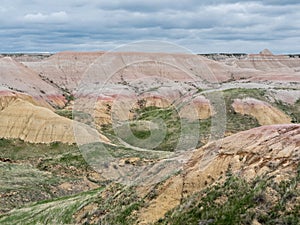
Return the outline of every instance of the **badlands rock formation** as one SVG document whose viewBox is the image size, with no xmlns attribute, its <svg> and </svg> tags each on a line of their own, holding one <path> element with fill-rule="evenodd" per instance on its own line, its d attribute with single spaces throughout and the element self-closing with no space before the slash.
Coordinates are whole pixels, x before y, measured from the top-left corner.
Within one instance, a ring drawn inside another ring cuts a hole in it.
<svg viewBox="0 0 300 225">
<path fill-rule="evenodd" d="M 126 182 L 127 175 L 138 184 L 144 184 L 133 191 L 141 195 L 133 199 L 123 190 L 98 189 L 93 191 L 92 197 L 88 197 L 91 193 L 84 193 L 67 198 L 32 205 L 39 211 L 32 212 L 31 204 L 27 207 L 29 220 L 35 220 L 37 216 L 44 217 L 40 220 L 55 221 L 58 225 L 57 214 L 58 210 L 70 221 L 74 221 L 76 207 L 86 208 L 79 221 L 88 221 L 88 218 L 101 220 L 116 215 L 124 221 L 130 213 L 142 224 L 148 224 L 156 221 L 167 212 L 182 203 L 183 199 L 204 189 L 218 180 L 222 182 L 228 172 L 249 180 L 261 175 L 277 181 L 287 179 L 295 172 L 300 159 L 300 124 L 290 124 L 292 116 L 294 122 L 299 120 L 300 85 L 300 59 L 274 55 L 267 49 L 258 54 L 248 55 L 228 60 L 214 61 L 204 57 L 185 54 L 117 52 L 105 53 L 101 52 L 87 53 L 63 52 L 47 57 L 28 59 L 24 56 L 18 58 L 0 57 L 0 138 L 19 139 L 34 143 L 47 143 L 56 142 L 85 144 L 98 141 L 115 144 L 107 145 L 109 159 L 113 156 L 111 165 L 105 161 L 99 178 L 87 177 L 95 185 L 100 185 L 102 178 L 108 183 L 113 179 L 111 169 Z M 115 114 L 118 121 L 131 120 L 133 127 L 142 124 L 142 129 L 135 128 L 136 134 L 147 139 L 150 127 L 158 127 L 151 119 L 161 116 L 166 118 L 167 136 L 162 137 L 161 148 L 151 151 L 139 146 L 130 145 L 113 133 L 110 125 Z M 72 172 L 87 169 L 81 153 L 75 154 L 64 152 L 58 157 L 48 157 L 34 165 L 27 161 L 29 167 L 42 174 L 55 173 L 59 175 L 70 173 L 70 179 L 74 179 Z M 219 129 L 213 129 L 213 125 L 227 125 L 231 130 L 223 130 L 232 135 L 223 139 L 199 143 L 200 135 L 184 136 L 183 141 L 195 140 L 195 146 L 204 146 L 195 150 L 183 151 L 181 147 L 174 152 L 177 137 L 183 129 L 182 124 L 198 122 L 199 118 L 204 139 L 208 140 L 208 135 L 215 136 Z M 0 163 L 6 171 L 19 166 L 19 160 L 23 158 L 11 159 L 13 155 L 6 149 L 2 152 L 6 158 L 1 158 Z M 98 145 L 85 145 L 97 163 L 95 155 Z M 179 117 L 170 115 L 170 108 L 176 108 L 177 112 L 185 120 L 175 121 Z M 60 116 L 54 112 L 72 118 L 72 109 L 80 119 L 76 121 Z M 10 186 L 4 193 L 8 200 L 13 199 Z M 238 131 L 258 126 L 257 121 L 261 125 L 272 124 L 237 133 Z M 41 187 L 51 179 L 45 176 L 45 180 L 38 181 Z M 63 165 L 61 159 L 71 160 L 72 165 Z M 68 189 L 78 180 L 73 180 L 64 186 Z M 1 144 L 12 143 L 16 140 L 2 140 Z M 122 198 L 121 204 L 114 204 L 115 198 Z M 141 116 L 142 121 L 133 121 L 135 117 Z M 213 116 L 220 116 L 221 120 L 212 120 Z M 94 121 L 97 129 L 89 127 Z M 105 131 L 110 140 L 100 133 Z M 128 173 L 134 171 L 141 169 L 141 173 Z M 44 187 L 47 193 L 50 183 Z M 37 201 L 29 198 L 25 202 Z M 54 214 L 49 214 L 47 210 L 53 210 Z M 222 93 L 220 100 L 216 93 Z M 9 212 L 13 215 L 18 209 Z M 58 209 L 54 207 L 63 202 Z M 108 174 L 102 174 L 108 168 Z M 42 199 L 53 197 L 48 195 Z M 88 204 L 94 200 L 93 206 Z M 140 197 L 141 201 L 135 202 Z"/>
<path fill-rule="evenodd" d="M 7 90 L 4 90 L 0 91 L 0 110 L 2 110 L 9 106 L 9 105 L 13 103 L 19 99 L 19 100 L 23 100 L 28 102 L 36 106 L 43 106 L 40 101 L 37 101 L 30 96 L 30 95 Z M 48 106 L 47 104 L 46 106 Z"/>
<path fill-rule="evenodd" d="M 47 77 L 51 81 L 63 88 L 70 90 L 74 90 L 80 82 L 85 81 L 84 77 L 91 75 L 97 77 L 97 82 L 104 83 L 108 81 L 119 82 L 126 82 L 153 76 L 158 76 L 170 80 L 190 81 L 192 82 L 197 81 L 222 82 L 231 79 L 234 74 L 239 79 L 239 71 L 235 68 L 223 64 L 206 58 L 201 56 L 185 54 L 148 53 L 112 52 L 105 53 L 101 52 L 89 53 L 67 52 L 63 52 L 54 55 L 41 61 L 31 62 L 22 62 L 27 66 L 43 77 Z M 245 69 L 243 75 L 248 77 L 253 75 L 253 71 Z"/>
<path fill-rule="evenodd" d="M 107 139 L 96 131 L 84 125 L 58 115 L 46 108 L 35 105 L 29 102 L 13 96 L 12 100 L 7 98 L 3 101 L 2 108 L 0 112 L 0 138 L 18 138 L 25 141 L 35 143 L 49 143 L 53 142 L 74 143 L 76 142 L 76 138 L 74 135 L 74 126 L 76 126 L 76 133 L 80 138 L 88 143 L 101 140 L 107 142 Z"/>
<path fill-rule="evenodd" d="M 62 52 L 53 55 L 41 61 L 29 62 L 24 62 L 24 64 L 33 70 L 37 73 L 51 81 L 59 86 L 59 87 L 70 90 L 74 90 L 77 86 L 84 75 L 85 71 L 87 70 L 90 65 L 92 65 L 95 60 L 103 54 L 103 52 L 88 52 L 84 53 L 76 52 Z"/>
<path fill-rule="evenodd" d="M 279 84 L 283 82 L 300 82 L 300 58 L 291 58 L 287 56 L 281 56 L 269 54 L 268 51 L 264 51 L 260 54 L 252 54 L 240 59 L 231 60 L 230 63 L 218 62 L 198 55 L 155 53 L 140 53 L 112 52 L 108 53 L 98 52 L 85 53 L 73 52 L 64 52 L 55 54 L 49 57 L 42 58 L 39 60 L 28 60 L 23 57 L 19 63 L 8 57 L 4 57 L 0 59 L 1 72 L 0 71 L 1 85 L 12 90 L 18 90 L 29 94 L 36 98 L 41 98 L 52 105 L 60 108 L 64 106 L 67 101 L 63 95 L 71 95 L 76 93 L 78 86 L 87 89 L 102 88 L 102 94 L 112 97 L 117 94 L 123 94 L 126 89 L 132 91 L 136 94 L 158 88 L 158 92 L 164 95 L 167 93 L 172 94 L 175 81 L 181 90 L 195 90 L 195 88 L 207 88 L 211 86 L 211 83 L 218 84 L 222 82 L 259 82 L 264 81 Z"/>
<path fill-rule="evenodd" d="M 170 99 L 160 96 L 156 96 L 152 95 L 151 97 L 141 97 L 131 105 L 132 98 L 123 96 L 122 100 L 117 100 L 112 97 L 98 98 L 94 106 L 94 111 L 90 110 L 94 117 L 95 123 L 100 126 L 100 125 L 112 123 L 112 114 L 116 115 L 114 118 L 121 121 L 131 120 L 135 117 L 133 111 L 145 107 L 155 107 L 164 109 L 172 107 L 176 99 L 168 98 Z M 211 117 L 214 113 L 210 101 L 203 96 L 199 95 L 192 99 L 188 99 L 186 103 L 182 104 L 182 108 L 178 106 L 178 113 L 181 118 L 192 119 L 206 119 Z M 83 102 L 81 108 L 85 107 Z"/>
<path fill-rule="evenodd" d="M 179 113 L 180 113 L 180 117 L 190 119 L 194 119 L 195 117 L 195 115 L 191 115 L 193 111 L 193 110 L 190 109 L 194 109 L 197 114 L 197 117 L 200 119 L 206 119 L 211 117 L 214 113 L 214 111 L 212 105 L 211 106 L 210 101 L 203 96 L 200 95 L 191 100 L 187 105 L 183 106 Z"/>
<path fill-rule="evenodd" d="M 0 58 L 0 86 L 7 89 L 29 94 L 34 98 L 42 102 L 43 105 L 50 106 L 49 103 L 53 105 L 60 106 L 60 107 L 64 106 L 66 101 L 62 95 L 62 92 L 56 88 L 46 82 L 35 72 L 24 65 L 20 63 L 15 61 L 9 57 Z"/>
<path fill-rule="evenodd" d="M 282 124 L 286 124 L 291 123 L 291 118 L 285 114 L 285 113 L 278 109 L 272 106 L 268 103 L 256 99 L 250 98 L 247 98 L 243 99 L 235 99 L 232 105 L 235 111 L 235 112 L 239 113 L 243 115 L 249 115 L 255 117 L 258 121 L 260 125 Z"/>
<path fill-rule="evenodd" d="M 265 49 L 263 50 L 258 54 L 263 55 L 273 55 L 273 54 L 269 49 Z"/>
<path fill-rule="evenodd" d="M 249 56 L 244 59 L 234 61 L 236 63 L 238 67 L 243 68 L 254 69 L 260 71 L 265 71 L 269 72 L 271 71 L 273 72 L 268 74 L 271 80 L 282 79 L 288 81 L 278 76 L 283 75 L 287 72 L 299 72 L 300 67 L 299 66 L 299 58 L 290 58 L 289 56 L 281 55 L 273 55 L 269 50 L 265 49 L 259 54 L 253 54 L 247 55 Z M 290 77 L 290 79 L 297 79 L 296 77 L 286 76 L 289 74 L 286 74 L 285 77 L 286 78 Z"/>
<path fill-rule="evenodd" d="M 43 106 L 49 109 L 58 108 L 72 109 L 73 97 L 77 98 L 74 104 L 80 104 L 79 110 L 93 116 L 98 127 L 111 122 L 112 109 L 118 112 L 119 119 L 125 120 L 131 119 L 133 115 L 126 108 L 126 104 L 115 104 L 120 97 L 129 100 L 135 99 L 132 108 L 142 100 L 145 107 L 152 106 L 166 108 L 171 104 L 190 99 L 186 106 L 193 104 L 199 119 L 206 119 L 215 113 L 210 101 L 198 92 L 214 89 L 226 89 L 226 85 L 238 88 L 241 83 L 245 86 L 255 86 L 259 81 L 263 87 L 279 87 L 284 89 L 269 89 L 274 99 L 285 99 L 281 93 L 286 92 L 285 88 L 293 84 L 293 88 L 297 88 L 296 82 L 300 82 L 299 58 L 292 58 L 274 55 L 265 49 L 260 54 L 248 55 L 239 59 L 233 60 L 231 64 L 215 61 L 198 55 L 180 54 L 152 53 L 114 52 L 105 53 L 101 52 L 82 53 L 74 52 L 64 52 L 55 54 L 49 57 L 31 60 L 23 56 L 16 61 L 9 57 L 0 57 L 0 80 L 1 90 L 17 93 L 18 98 L 25 100 L 21 95 L 22 93 L 32 96 L 31 100 L 26 100 L 39 106 Z M 286 123 L 290 122 L 290 118 L 277 109 L 259 101 L 249 100 L 236 100 L 233 105 L 237 112 L 257 117 L 261 125 L 267 124 Z M 191 115 L 189 107 L 183 107 L 180 112 L 182 117 L 193 119 L 195 115 Z M 294 90 L 292 104 L 300 98 L 299 91 Z M 0 103 L 6 106 L 8 103 Z"/>
<path fill-rule="evenodd" d="M 249 180 L 261 175 L 274 176 L 277 181 L 283 180 L 296 173 L 296 169 L 300 159 L 300 125 L 278 125 L 264 126 L 239 133 L 218 141 L 210 143 L 199 149 L 195 150 L 191 158 L 180 175 L 173 176 L 157 188 L 157 197 L 151 201 L 146 209 L 142 209 L 139 214 L 140 224 L 147 224 L 152 223 L 163 217 L 165 213 L 181 203 L 182 198 L 190 195 L 201 190 L 207 186 L 225 175 L 227 170 L 242 177 Z"/>
</svg>

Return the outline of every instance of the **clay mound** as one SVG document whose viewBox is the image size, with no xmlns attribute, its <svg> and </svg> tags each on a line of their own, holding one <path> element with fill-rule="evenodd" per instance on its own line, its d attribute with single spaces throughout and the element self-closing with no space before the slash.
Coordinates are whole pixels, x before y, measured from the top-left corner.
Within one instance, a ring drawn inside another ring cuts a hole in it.
<svg viewBox="0 0 300 225">
<path fill-rule="evenodd" d="M 60 87 L 66 89 L 70 90 L 74 90 L 77 86 L 83 77 L 84 73 L 93 62 L 104 53 L 102 52 L 62 52 L 53 55 L 50 57 L 38 62 L 22 62 L 27 66 L 39 74 L 43 77 L 47 78 L 49 81 L 53 82 Z"/>
<path fill-rule="evenodd" d="M 0 90 L 0 111 L 4 109 L 14 102 L 18 100 L 19 99 L 29 102 L 34 105 L 38 106 L 49 107 L 49 105 L 47 104 L 45 105 L 41 103 L 43 102 L 39 102 L 32 98 L 32 96 L 22 93 L 15 92 L 7 90 Z M 50 109 L 52 109 L 51 106 Z"/>
<path fill-rule="evenodd" d="M 256 99 L 250 98 L 247 98 L 243 99 L 235 99 L 232 105 L 233 109 L 234 107 L 235 112 L 239 113 L 243 115 L 249 115 L 255 117 L 258 121 L 260 125 L 284 124 L 291 123 L 291 118 L 285 114 L 285 113 L 265 102 Z"/>
<path fill-rule="evenodd" d="M 300 59 L 282 55 L 264 54 L 256 54 L 248 55 L 246 58 L 234 60 L 235 67 L 224 64 L 201 56 L 189 54 L 144 53 L 130 53 L 126 52 L 118 53 L 114 52 L 105 55 L 104 61 L 113 62 L 114 68 L 105 70 L 111 75 L 110 79 L 116 82 L 135 80 L 153 75 L 169 79 L 174 81 L 189 82 L 200 82 L 219 83 L 237 80 L 246 79 L 255 81 L 262 80 L 279 82 L 277 81 L 293 81 L 300 82 Z M 96 60 L 93 68 L 96 76 L 102 69 L 101 60 Z M 266 50 L 262 53 L 268 53 Z M 104 77 L 100 79 L 104 80 Z M 92 73 L 93 71 L 88 71 Z"/>
<path fill-rule="evenodd" d="M 41 79 L 37 73 L 26 67 L 22 64 L 13 60 L 9 57 L 5 57 L 0 59 L 0 86 L 1 86 L 7 89 L 29 94 L 39 101 L 43 102 L 43 104 L 49 106 L 48 102 L 54 105 L 63 106 L 65 102 L 64 98 L 58 89 L 57 89 Z"/>
<path fill-rule="evenodd" d="M 111 71 L 108 67 L 109 75 L 116 81 L 120 81 L 120 77 L 127 81 L 140 79 L 146 77 L 156 76 L 174 81 L 190 82 L 201 81 L 206 81 L 214 83 L 226 81 L 231 78 L 231 68 L 223 64 L 198 55 L 188 54 L 151 53 L 135 52 L 113 52 L 105 54 L 103 58 L 99 58 L 99 60 L 95 61 L 95 72 L 99 71 L 102 66 L 101 62 L 113 62 L 114 67 Z"/>
<path fill-rule="evenodd" d="M 274 99 L 275 99 L 289 105 L 294 105 L 300 98 L 300 90 L 283 90 L 277 89 L 279 90 L 273 89 L 269 90 L 267 90 L 267 95 Z"/>
<path fill-rule="evenodd" d="M 213 108 L 210 103 L 210 101 L 203 96 L 197 96 L 193 99 L 186 105 L 181 109 L 180 114 L 181 117 L 193 120 L 195 117 L 196 116 L 192 114 L 196 113 L 197 114 L 196 117 L 198 117 L 198 119 L 206 119 L 211 117 L 214 113 Z"/>
<path fill-rule="evenodd" d="M 86 71 L 93 79 L 96 75 L 98 79 L 96 82 L 103 83 L 109 79 L 115 83 L 140 79 L 144 77 L 155 76 L 166 78 L 170 80 L 193 81 L 197 80 L 200 81 L 205 80 L 211 82 L 220 82 L 225 81 L 231 78 L 231 68 L 227 66 L 200 56 L 189 54 L 146 53 L 136 52 L 105 52 L 107 53 L 99 52 L 82 53 L 76 52 L 63 52 L 54 55 L 41 61 L 35 62 L 22 62 L 27 66 L 56 84 L 71 91 L 75 89 L 82 80 Z M 99 75 L 102 71 L 107 71 L 103 75 Z M 111 66 L 105 65 L 111 63 Z"/>
<path fill-rule="evenodd" d="M 98 84 L 96 88 L 108 81 L 110 82 L 110 87 L 113 91 L 119 83 L 127 86 L 134 81 L 142 80 L 151 77 L 159 77 L 166 80 L 162 82 L 167 84 L 167 80 L 172 81 L 208 83 L 215 83 L 245 79 L 253 80 L 282 81 L 300 81 L 299 71 L 300 67 L 300 59 L 284 56 L 272 55 L 266 50 L 259 54 L 249 55 L 242 59 L 233 60 L 231 64 L 236 66 L 230 66 L 201 56 L 189 54 L 146 53 L 138 52 L 92 52 L 88 53 L 70 52 L 63 52 L 54 55 L 41 61 L 31 62 L 22 62 L 27 66 L 33 70 L 49 82 L 56 84 L 59 88 L 66 89 L 71 92 L 75 90 L 81 82 L 86 83 L 93 81 Z"/>
<path fill-rule="evenodd" d="M 268 78 L 268 79 L 272 80 L 276 80 L 275 78 L 278 76 L 282 75 L 287 76 L 291 74 L 292 73 L 299 72 L 300 64 L 300 59 L 298 58 L 290 58 L 289 56 L 281 55 L 274 55 L 268 50 L 264 50 L 258 54 L 251 54 L 247 56 L 247 57 L 243 59 L 235 60 L 235 65 L 240 68 L 245 69 L 253 69 L 269 73 L 271 70 L 272 72 Z M 264 74 L 258 74 L 258 77 L 263 76 L 264 78 Z M 253 76 L 254 79 L 257 76 Z M 296 77 L 293 78 L 296 79 Z"/>
<path fill-rule="evenodd" d="M 151 106 L 161 108 L 167 108 L 171 106 L 171 103 L 167 100 L 160 97 L 150 96 L 152 97 L 141 97 L 140 102 L 132 101 L 133 97 L 129 96 L 122 96 L 122 98 L 116 100 L 115 98 L 110 96 L 106 96 L 105 98 L 98 98 L 93 114 L 95 118 L 95 123 L 99 126 L 112 123 L 112 119 L 123 121 L 130 120 L 134 118 L 134 111 L 143 107 L 149 107 Z"/>
<path fill-rule="evenodd" d="M 135 111 L 142 108 L 149 107 L 155 107 L 163 109 L 167 109 L 171 107 L 174 110 L 178 110 L 177 112 L 181 118 L 190 119 L 188 120 L 206 119 L 212 116 L 214 112 L 209 100 L 202 96 L 189 97 L 180 99 L 177 95 L 170 96 L 166 97 L 168 95 L 158 95 L 152 94 L 150 95 L 141 95 L 137 98 L 136 96 L 130 96 L 125 95 L 121 96 L 115 96 L 103 95 L 96 98 L 89 98 L 89 96 L 82 97 L 76 100 L 76 104 L 74 109 L 77 111 L 82 111 L 88 114 L 93 115 L 95 123 L 99 129 L 103 125 L 112 123 L 112 119 L 121 121 L 132 120 L 136 115 Z M 175 108 L 175 103 L 177 105 Z"/>
<path fill-rule="evenodd" d="M 290 124 L 288 125 L 279 125 L 263 126 L 239 133 L 218 141 L 210 143 L 199 149 L 195 150 L 185 169 L 182 173 L 169 179 L 156 190 L 157 197 L 149 202 L 148 208 L 142 209 L 139 213 L 139 219 L 142 225 L 154 222 L 163 217 L 165 213 L 180 204 L 181 199 L 201 190 L 221 177 L 228 171 L 243 177 L 249 180 L 261 175 L 266 175 L 280 181 L 288 178 L 296 173 L 298 164 L 300 159 L 300 125 Z"/>
<path fill-rule="evenodd" d="M 277 177 L 278 180 L 286 179 L 290 173 L 296 172 L 296 167 L 300 159 L 300 124 L 285 124 L 283 125 L 274 125 L 264 126 L 241 132 L 213 143 L 210 143 L 195 152 L 187 166 L 187 175 L 185 179 L 185 185 L 184 189 L 189 193 L 196 191 L 200 187 L 204 187 L 206 182 L 210 182 L 208 178 L 210 176 L 215 179 L 225 172 L 230 167 L 233 173 L 238 173 L 248 180 L 261 175 L 266 174 Z"/>
<path fill-rule="evenodd" d="M 263 55 L 273 55 L 273 54 L 269 49 L 265 49 L 263 50 L 258 54 Z"/>
<path fill-rule="evenodd" d="M 18 138 L 25 141 L 33 143 L 50 143 L 52 142 L 75 143 L 76 141 L 73 128 L 76 124 L 76 134 L 87 143 L 98 141 L 100 140 L 108 142 L 106 138 L 94 130 L 82 124 L 76 123 L 69 119 L 60 116 L 48 109 L 34 105 L 29 102 L 19 99 L 13 101 L 5 108 L 0 113 L 0 137 L 5 138 Z"/>
</svg>

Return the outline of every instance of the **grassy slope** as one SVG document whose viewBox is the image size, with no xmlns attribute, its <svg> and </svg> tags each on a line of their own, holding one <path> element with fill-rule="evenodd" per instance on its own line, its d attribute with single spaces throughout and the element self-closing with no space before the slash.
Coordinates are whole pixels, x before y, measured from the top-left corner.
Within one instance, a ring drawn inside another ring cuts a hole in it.
<svg viewBox="0 0 300 225">
<path fill-rule="evenodd" d="M 77 211 L 82 207 L 87 204 L 93 201 L 99 190 L 92 190 L 94 191 L 84 192 L 73 196 L 69 196 L 35 203 L 34 204 L 25 206 L 19 209 L 15 209 L 11 211 L 6 215 L 0 216 L 0 223 L 3 224 L 39 224 L 67 224 L 74 223 L 72 216 Z"/>
<path fill-rule="evenodd" d="M 167 213 L 164 218 L 162 218 L 155 224 L 170 224 L 175 225 L 188 224 L 192 225 L 207 224 L 250 224 L 255 220 L 263 224 L 286 224 L 297 225 L 300 221 L 300 188 L 299 184 L 300 180 L 300 166 L 297 173 L 288 180 L 277 183 L 271 179 L 266 177 L 257 178 L 249 182 L 228 172 L 226 174 L 226 178 L 224 182 L 216 181 L 216 183 L 197 193 L 183 199 L 181 205 Z M 138 197 L 134 187 L 128 188 L 113 183 L 105 188 L 101 188 L 71 196 L 39 202 L 16 209 L 5 215 L 0 216 L 0 224 L 35 224 L 39 223 L 58 224 L 72 224 L 76 223 L 85 224 L 136 224 L 138 219 L 136 211 L 146 206 L 149 196 L 142 198 Z"/>
<path fill-rule="evenodd" d="M 0 181 L 0 190 L 1 198 L 0 212 L 7 211 L 15 207 L 18 207 L 30 202 L 40 200 L 56 197 L 69 193 L 73 193 L 73 191 L 66 191 L 56 188 L 62 183 L 67 182 L 72 183 L 81 182 L 86 174 L 90 169 L 78 149 L 75 145 L 69 145 L 58 143 L 53 143 L 48 145 L 44 144 L 36 144 L 26 143 L 20 140 L 12 140 L 0 139 L 0 159 L 0 172 L 1 176 Z"/>
<path fill-rule="evenodd" d="M 193 195 L 185 199 L 180 206 L 166 214 L 165 218 L 160 219 L 156 224 L 170 224 L 175 225 L 188 224 L 192 225 L 207 224 L 220 224 L 224 225 L 239 224 L 252 224 L 253 220 L 255 219 L 262 224 L 287 224 L 296 225 L 300 223 L 300 188 L 299 184 L 300 180 L 300 167 L 298 167 L 298 171 L 296 175 L 289 180 L 276 183 L 271 179 L 261 178 L 248 182 L 242 179 L 232 175 L 228 175 L 226 181 L 209 187 L 204 190 Z M 277 201 L 272 199 L 275 195 L 278 199 Z"/>
<path fill-rule="evenodd" d="M 133 188 L 126 188 L 120 185 L 110 185 L 104 189 L 102 188 L 96 189 L 71 196 L 64 197 L 35 203 L 30 205 L 27 205 L 21 208 L 12 210 L 7 214 L 0 216 L 0 223 L 3 224 L 50 224 L 73 224 L 78 223 L 83 224 L 120 224 L 129 225 L 133 224 L 136 219 L 134 212 L 144 204 L 142 199 L 139 198 Z"/>
</svg>

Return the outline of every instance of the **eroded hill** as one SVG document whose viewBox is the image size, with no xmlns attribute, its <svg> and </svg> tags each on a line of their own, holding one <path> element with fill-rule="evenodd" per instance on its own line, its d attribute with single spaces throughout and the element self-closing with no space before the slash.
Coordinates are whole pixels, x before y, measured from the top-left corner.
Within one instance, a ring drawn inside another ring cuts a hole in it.
<svg viewBox="0 0 300 225">
<path fill-rule="evenodd" d="M 100 223 L 115 224 L 150 224 L 154 223 L 161 224 L 181 224 L 186 222 L 190 224 L 209 223 L 213 224 L 252 223 L 284 223 L 288 221 L 296 225 L 299 221 L 299 193 L 300 189 L 299 182 L 299 141 L 300 129 L 299 125 L 273 125 L 256 128 L 236 134 L 219 141 L 213 142 L 194 151 L 181 172 L 170 177 L 154 186 L 137 186 L 125 187 L 121 185 L 111 184 L 99 189 L 60 199 L 32 204 L 16 209 L 1 217 L 1 223 L 24 224 L 29 224 L 35 221 L 57 223 L 75 223 L 96 224 Z M 55 216 L 58 209 L 61 216 Z M 32 212 L 36 215 L 32 218 Z"/>
<path fill-rule="evenodd" d="M 25 55 L 0 58 L 0 166 L 1 224 L 27 224 L 42 223 L 65 224 L 210 224 L 299 224 L 299 195 L 300 85 L 300 58 L 274 55 L 269 51 L 265 50 L 258 54 L 213 58 L 183 54 L 116 52 L 105 52 L 86 53 L 66 52 L 44 56 L 33 56 Z"/>
</svg>

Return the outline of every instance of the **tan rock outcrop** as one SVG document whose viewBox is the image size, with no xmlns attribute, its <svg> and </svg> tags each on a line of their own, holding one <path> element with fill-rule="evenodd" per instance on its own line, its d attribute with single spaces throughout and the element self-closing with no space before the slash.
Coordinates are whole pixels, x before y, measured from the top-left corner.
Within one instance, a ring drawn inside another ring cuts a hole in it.
<svg viewBox="0 0 300 225">
<path fill-rule="evenodd" d="M 258 121 L 260 125 L 282 124 L 286 124 L 291 122 L 291 118 L 283 112 L 280 110 L 272 106 L 268 103 L 252 98 L 246 98 L 244 99 L 235 99 L 232 105 L 233 109 L 234 107 L 235 112 L 239 113 L 243 115 L 249 115 L 255 117 Z"/>
<path fill-rule="evenodd" d="M 187 165 L 187 169 L 185 177 L 185 189 L 187 193 L 191 193 L 197 190 L 201 185 L 205 181 L 209 183 L 209 179 L 216 179 L 230 169 L 233 173 L 237 173 L 247 179 L 252 179 L 258 175 L 268 174 L 279 175 L 293 173 L 296 165 L 299 161 L 300 143 L 300 125 L 289 124 L 291 125 L 278 125 L 264 126 L 241 132 L 216 142 L 210 143 L 195 152 L 190 161 Z"/>
<path fill-rule="evenodd" d="M 261 175 L 273 176 L 278 180 L 287 179 L 296 173 L 296 169 L 300 159 L 300 125 L 296 124 L 291 124 L 287 125 L 278 125 L 264 126 L 241 132 L 218 141 L 210 143 L 201 148 L 194 151 L 184 170 L 181 174 L 168 179 L 166 182 L 158 187 L 158 195 L 155 199 L 150 201 L 147 208 L 143 209 L 139 212 L 140 224 L 150 224 L 156 221 L 160 218 L 173 207 L 179 205 L 181 199 L 201 190 L 210 184 L 218 180 L 222 177 L 224 178 L 227 171 L 249 180 Z"/>
<path fill-rule="evenodd" d="M 55 54 L 48 58 L 42 60 L 31 62 L 23 62 L 31 71 L 41 75 L 62 88 L 73 90 L 82 82 L 90 81 L 89 78 L 85 80 L 85 76 L 92 78 L 101 85 L 111 81 L 116 84 L 142 80 L 146 77 L 157 77 L 172 81 L 201 82 L 201 81 L 214 83 L 244 79 L 248 79 L 254 81 L 260 81 L 262 80 L 276 82 L 281 81 L 285 82 L 300 81 L 299 70 L 300 72 L 300 58 L 293 58 L 282 55 L 273 55 L 269 50 L 264 50 L 259 54 L 251 54 L 244 58 L 231 60 L 231 66 L 226 65 L 226 63 L 218 62 L 201 56 L 189 54 L 151 53 L 133 52 L 63 52 Z M 98 71 L 106 71 L 104 74 Z"/>
<path fill-rule="evenodd" d="M 82 139 L 87 143 L 93 142 L 101 140 L 107 142 L 109 141 L 101 134 L 85 125 L 60 116 L 56 114 L 49 109 L 33 105 L 32 103 L 19 99 L 17 99 L 9 104 L 9 105 L 0 112 L 0 137 L 7 138 L 18 138 L 28 142 L 37 143 L 51 143 L 51 142 L 76 143 L 76 137 L 74 134 L 74 126 L 75 126 L 77 138 L 79 137 L 82 143 Z"/>
<path fill-rule="evenodd" d="M 129 95 L 128 97 L 125 96 L 117 100 L 112 97 L 107 97 L 104 99 L 99 98 L 93 106 L 95 108 L 90 110 L 94 117 L 96 125 L 100 125 L 112 123 L 113 119 L 124 121 L 133 119 L 135 110 L 140 108 L 147 107 L 167 108 L 172 107 L 173 101 L 161 97 L 155 96 L 141 98 L 136 101 L 132 101 L 132 99 Z M 197 96 L 186 103 L 181 107 L 177 109 L 180 117 L 193 120 L 196 119 L 206 119 L 210 117 L 214 114 L 210 101 L 203 96 Z M 81 108 L 84 108 L 84 101 L 82 104 Z"/>
<path fill-rule="evenodd" d="M 153 222 L 163 217 L 165 213 L 180 204 L 182 189 L 182 180 L 179 176 L 175 176 L 171 178 L 166 182 L 165 182 L 158 192 L 158 197 L 153 200 L 149 206 L 140 213 L 139 222 L 138 224 L 149 224 L 149 222 Z"/>
<path fill-rule="evenodd" d="M 180 116 L 183 118 L 191 119 L 192 120 L 197 118 L 198 119 L 206 119 L 210 117 L 214 114 L 213 109 L 210 103 L 210 101 L 203 96 L 198 96 L 193 99 L 186 105 L 180 110 Z"/>
<path fill-rule="evenodd" d="M 34 105 L 39 106 L 46 106 L 42 103 L 37 101 L 30 96 L 30 95 L 22 93 L 15 92 L 7 90 L 3 90 L 1 91 L 0 92 L 0 111 L 4 109 L 14 102 L 19 99 L 29 102 Z M 45 105 L 47 106 L 51 108 L 49 105 Z"/>
</svg>

